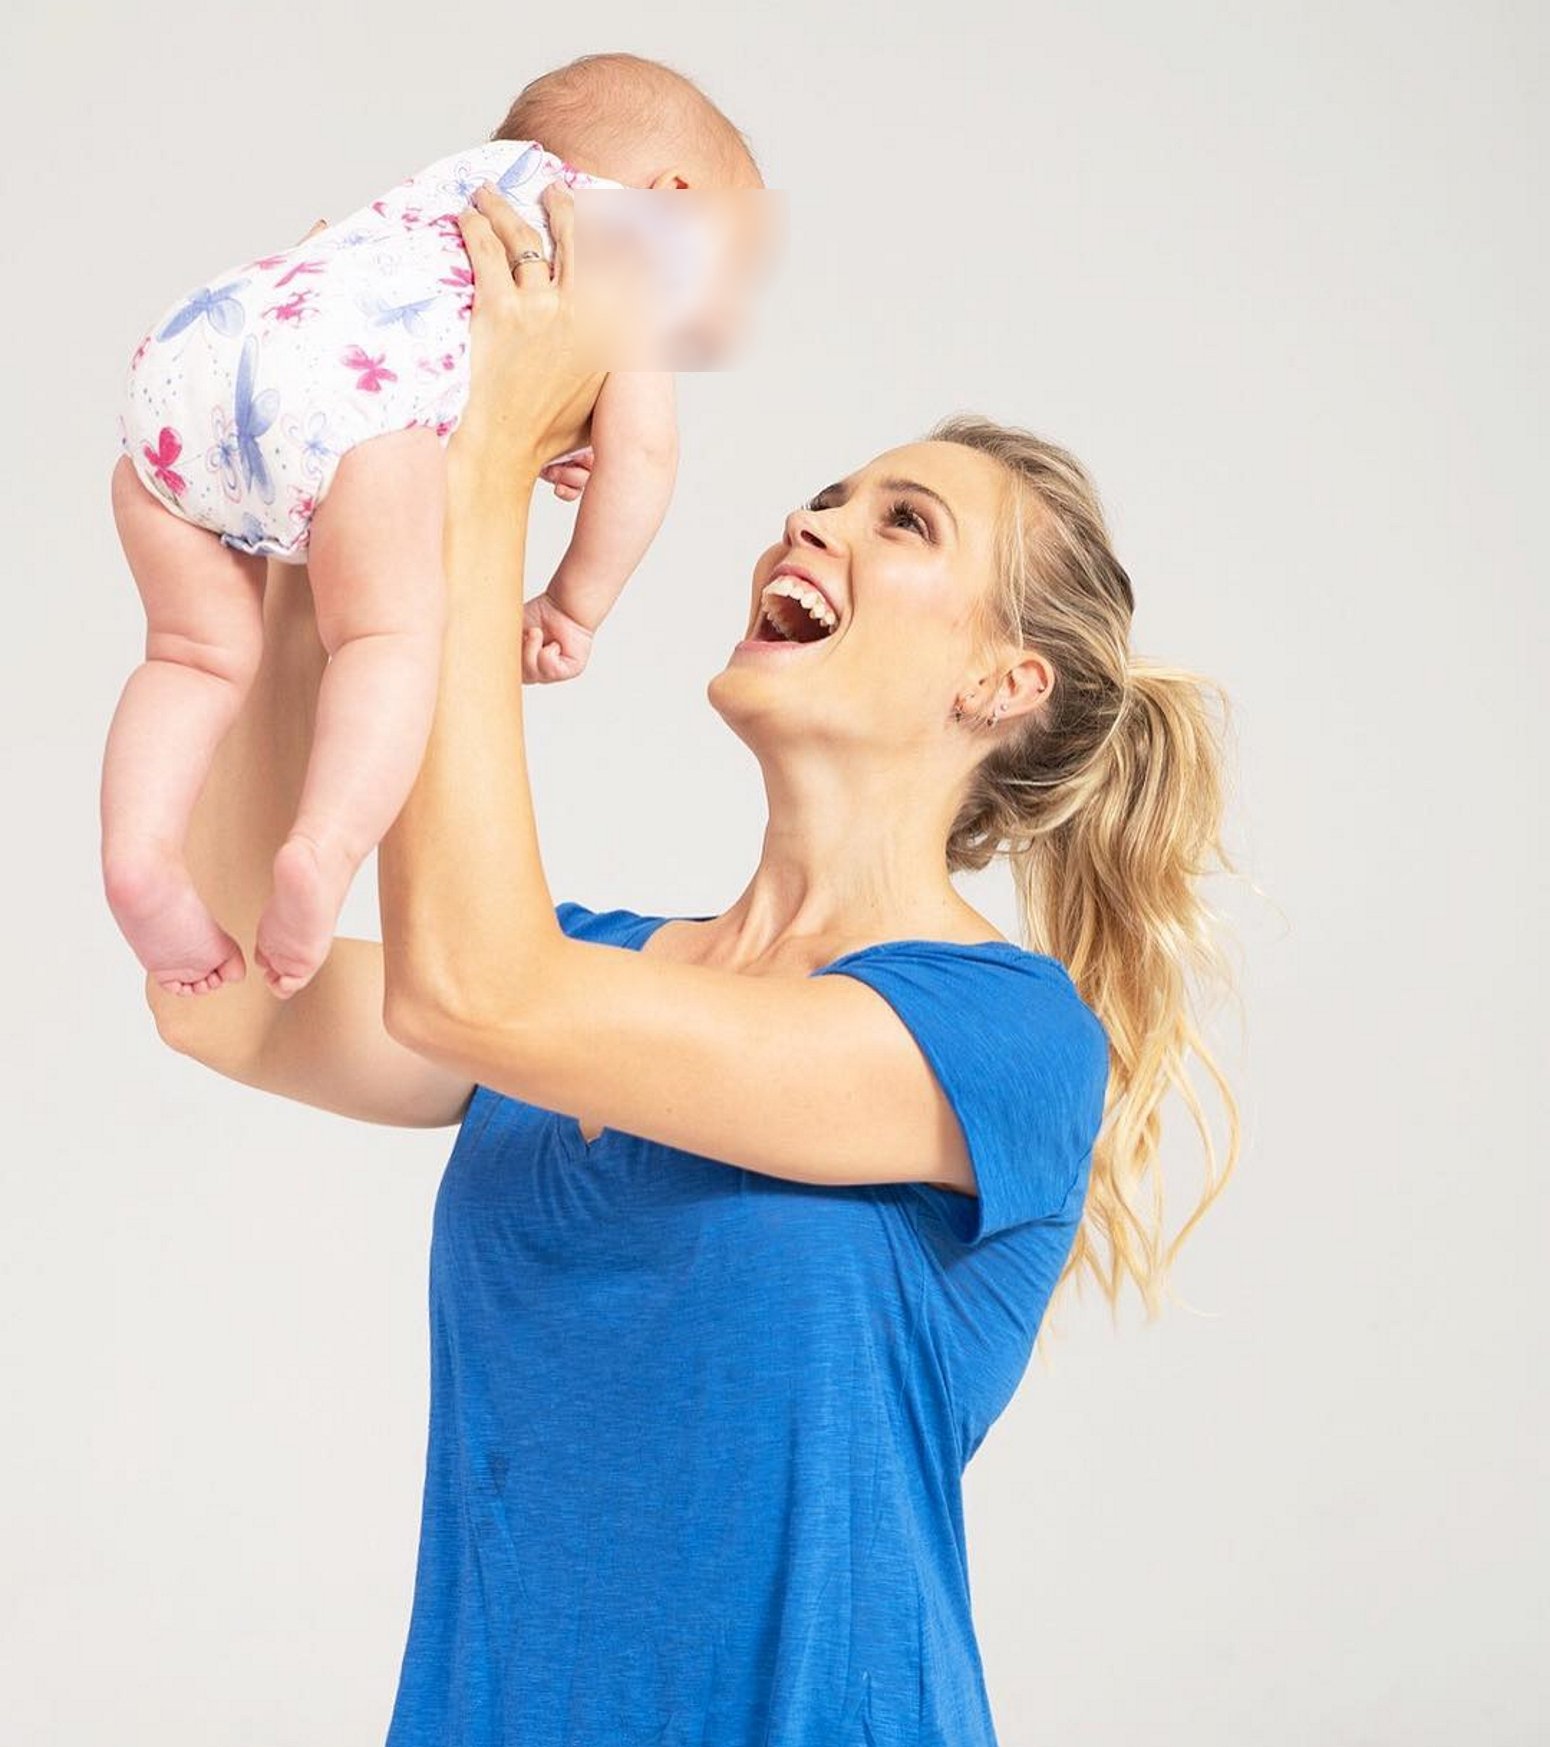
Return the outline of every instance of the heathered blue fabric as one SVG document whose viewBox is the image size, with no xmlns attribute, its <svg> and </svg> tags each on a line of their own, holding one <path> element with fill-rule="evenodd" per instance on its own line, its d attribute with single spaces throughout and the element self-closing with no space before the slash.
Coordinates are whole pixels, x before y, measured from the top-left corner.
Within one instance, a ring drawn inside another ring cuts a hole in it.
<svg viewBox="0 0 1550 1747">
<path fill-rule="evenodd" d="M 823 1188 L 770 1177 L 608 1129 L 589 1147 L 573 1118 L 478 1087 L 462 1124 L 435 1203 L 430 1263 L 431 1407 L 421 1540 L 412 1613 L 387 1747 L 992 1747 L 996 1740 L 971 1611 L 960 1485 L 963 1468 L 1017 1388 L 1082 1212 L 1108 1072 L 1108 1038 L 1059 963 L 1011 944 L 901 940 L 854 950 L 811 974 L 845 974 L 872 986 L 909 1028 L 961 1120 L 981 1191 L 978 1198 L 915 1183 Z M 571 936 L 635 950 L 666 917 L 560 903 L 555 914 Z"/>
</svg>

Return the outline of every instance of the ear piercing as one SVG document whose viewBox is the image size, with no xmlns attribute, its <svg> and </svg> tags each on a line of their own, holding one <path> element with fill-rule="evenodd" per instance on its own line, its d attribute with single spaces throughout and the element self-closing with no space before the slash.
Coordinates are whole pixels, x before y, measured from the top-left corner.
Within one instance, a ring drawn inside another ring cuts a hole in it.
<svg viewBox="0 0 1550 1747">
<path fill-rule="evenodd" d="M 1001 716 L 1005 708 L 1004 702 L 999 702 L 994 708 L 988 717 L 980 719 L 982 724 L 986 726 L 994 726 Z M 953 722 L 960 722 L 964 720 L 965 714 L 961 699 L 957 699 L 954 704 L 951 713 Z"/>
</svg>

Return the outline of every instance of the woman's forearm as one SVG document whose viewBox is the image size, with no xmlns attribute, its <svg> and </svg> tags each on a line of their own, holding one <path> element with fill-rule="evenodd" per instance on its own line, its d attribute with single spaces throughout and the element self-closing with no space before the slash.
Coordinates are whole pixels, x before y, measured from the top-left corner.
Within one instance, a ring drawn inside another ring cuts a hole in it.
<svg viewBox="0 0 1550 1747">
<path fill-rule="evenodd" d="M 530 505 L 540 463 L 535 456 L 493 478 L 486 464 L 450 455 L 445 549 L 448 601 L 437 706 L 428 745 L 413 790 L 378 852 L 387 1021 L 396 1034 L 431 1040 L 439 1022 L 497 1021 L 513 1009 L 513 996 L 543 974 L 539 966 L 562 938 L 540 858 L 524 744 L 521 673 L 525 549 Z"/>
<path fill-rule="evenodd" d="M 542 268 L 539 239 L 497 192 L 481 191 L 459 221 L 475 275 L 469 402 L 448 450 L 444 551 L 448 594 L 438 697 L 431 733 L 415 785 L 377 853 L 384 962 L 384 1019 L 395 1037 L 426 1055 L 470 1025 L 498 1031 L 519 1014 L 524 992 L 548 986 L 548 970 L 567 945 L 540 862 L 523 733 L 524 557 L 531 499 L 544 461 L 589 439 L 591 414 L 604 380 L 576 326 L 571 281 L 571 212 L 569 192 L 557 181 L 543 195 L 554 240 L 553 274 Z"/>
</svg>

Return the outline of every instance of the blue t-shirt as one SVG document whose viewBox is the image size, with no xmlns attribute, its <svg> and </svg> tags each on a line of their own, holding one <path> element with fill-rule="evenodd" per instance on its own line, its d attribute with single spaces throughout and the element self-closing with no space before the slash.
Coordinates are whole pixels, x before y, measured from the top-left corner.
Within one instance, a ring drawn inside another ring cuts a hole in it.
<svg viewBox="0 0 1550 1747">
<path fill-rule="evenodd" d="M 1108 1075 L 1108 1037 L 1058 961 L 1006 942 L 968 944 L 909 939 L 861 947 L 810 974 L 846 974 L 872 986 L 909 1028 L 960 1118 L 977 1176 L 978 1198 L 916 1182 L 824 1187 L 771 1177 L 606 1128 L 589 1146 L 574 1118 L 478 1086 L 459 1130 L 435 1203 L 430 1263 L 431 1409 L 415 1597 L 387 1747 L 993 1747 L 995 1739 L 972 1616 L 960 1486 L 962 1471 L 1017 1387 L 1082 1213 Z M 555 913 L 569 936 L 635 950 L 668 918 L 560 902 Z"/>
</svg>

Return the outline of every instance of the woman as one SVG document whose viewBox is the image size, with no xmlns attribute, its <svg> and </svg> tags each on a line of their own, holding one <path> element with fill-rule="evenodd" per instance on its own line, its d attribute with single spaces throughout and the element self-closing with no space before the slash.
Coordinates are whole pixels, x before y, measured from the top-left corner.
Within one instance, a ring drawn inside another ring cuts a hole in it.
<svg viewBox="0 0 1550 1747">
<path fill-rule="evenodd" d="M 1199 681 L 1128 658 L 1131 594 L 1087 480 L 1070 456 L 1025 434 L 965 418 L 862 466 L 789 515 L 754 568 L 745 638 L 708 689 L 712 704 L 759 757 L 770 809 L 764 852 L 743 894 L 718 917 L 664 917 L 553 901 L 539 858 L 522 740 L 521 551 L 541 460 L 581 443 L 593 381 L 564 366 L 573 334 L 569 208 L 557 192 L 553 275 L 515 214 L 495 204 L 463 221 L 476 275 L 473 399 L 449 454 L 448 623 L 437 721 L 415 791 L 379 854 L 384 943 L 340 939 L 313 985 L 283 1007 L 250 982 L 200 1002 L 151 997 L 167 1040 L 238 1079 L 371 1121 L 461 1125 L 437 1201 L 432 1249 L 432 1406 L 419 1568 L 390 1745 L 988 1746 L 995 1739 L 970 1607 L 960 1474 L 1022 1377 L 1054 1285 L 1085 1260 L 1113 1296 L 1127 1271 L 1153 1308 L 1166 1263 L 1135 1197 L 1157 1151 L 1159 1102 L 1196 1049 L 1186 976 L 1218 962 L 1195 881 L 1219 849 L 1220 770 Z M 195 870 L 225 924 L 251 928 L 301 771 L 318 658 L 301 589 L 276 573 L 264 670 L 203 802 Z M 1011 851 L 1034 950 L 1008 941 L 955 892 L 949 873 Z M 1109 1271 L 1098 1266 L 1083 1215 L 1111 1245 Z"/>
</svg>

